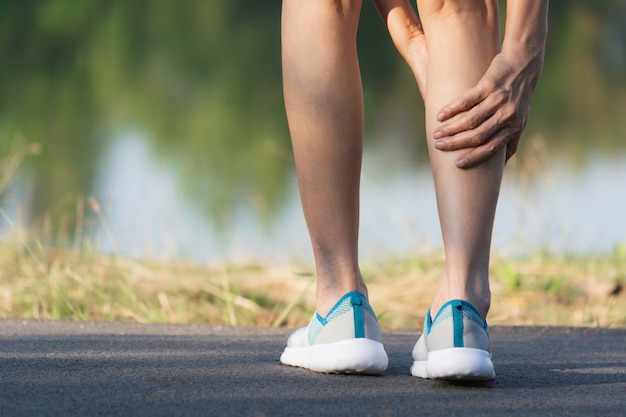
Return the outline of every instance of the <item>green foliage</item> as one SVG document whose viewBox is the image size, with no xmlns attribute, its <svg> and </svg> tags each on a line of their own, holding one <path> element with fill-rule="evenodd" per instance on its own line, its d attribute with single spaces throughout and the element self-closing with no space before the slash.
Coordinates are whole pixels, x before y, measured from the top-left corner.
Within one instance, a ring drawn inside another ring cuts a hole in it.
<svg viewBox="0 0 626 417">
<path fill-rule="evenodd" d="M 280 2 L 220 1 L 190 0 L 184 2 L 139 0 L 7 0 L 0 3 L 0 103 L 0 154 L 6 154 L 16 132 L 42 147 L 42 157 L 28 159 L 22 172 L 32 185 L 29 218 L 42 219 L 51 206 L 59 206 L 57 222 L 75 208 L 69 201 L 93 193 L 97 166 L 111 139 L 126 130 L 143 131 L 155 155 L 175 165 L 180 175 L 182 196 L 226 229 L 235 203 L 247 200 L 270 223 L 284 196 L 293 167 L 282 98 L 280 55 Z M 591 136 L 595 151 L 621 149 L 625 129 L 626 90 L 623 25 L 626 7 L 618 1 L 551 2 L 550 28 L 544 72 L 535 98 L 527 135 L 542 133 L 559 152 L 587 155 Z M 424 133 L 417 89 L 411 74 L 392 44 L 381 20 L 370 2 L 364 2 L 358 41 L 366 105 L 368 141 L 383 140 L 379 127 L 401 122 L 409 143 Z M 393 111 L 382 110 L 390 102 Z"/>
</svg>

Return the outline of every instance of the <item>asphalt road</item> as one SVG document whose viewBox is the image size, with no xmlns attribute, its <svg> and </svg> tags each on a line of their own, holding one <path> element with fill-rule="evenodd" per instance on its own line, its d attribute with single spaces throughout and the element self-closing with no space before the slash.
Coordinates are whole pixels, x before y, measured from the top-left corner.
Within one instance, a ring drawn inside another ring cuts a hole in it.
<svg viewBox="0 0 626 417">
<path fill-rule="evenodd" d="M 390 360 L 390 367 L 384 376 L 325 375 L 280 365 L 278 359 L 288 335 L 289 329 L 235 328 L 210 326 L 30 321 L 3 319 L 0 323 L 0 416 L 256 416 L 437 416 L 626 416 L 626 329 L 561 328 L 557 327 L 495 327 L 491 330 L 496 380 L 478 385 L 461 385 L 420 379 L 409 376 L 410 352 L 420 330 L 385 332 L 384 341 Z"/>
</svg>

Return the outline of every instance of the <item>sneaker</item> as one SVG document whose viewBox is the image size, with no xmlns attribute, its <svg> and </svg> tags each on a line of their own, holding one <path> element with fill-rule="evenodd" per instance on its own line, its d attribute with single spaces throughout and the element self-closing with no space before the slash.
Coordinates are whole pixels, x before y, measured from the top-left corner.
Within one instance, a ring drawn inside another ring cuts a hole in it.
<svg viewBox="0 0 626 417">
<path fill-rule="evenodd" d="M 288 338 L 287 346 L 281 356 L 280 360 L 282 364 L 300 367 L 323 373 L 347 373 L 380 374 L 386 370 L 388 363 L 388 358 L 381 341 L 381 330 L 374 312 L 366 298 L 360 292 L 350 292 L 343 296 L 330 311 L 326 317 L 321 317 L 318 313 L 314 314 L 308 326 L 295 330 Z"/>
<path fill-rule="evenodd" d="M 418 377 L 454 381 L 485 381 L 495 378 L 494 366 L 491 359 L 488 326 L 477 311 L 470 303 L 460 300 L 453 300 L 443 305 L 433 321 L 429 310 L 425 320 L 424 331 L 412 351 L 414 362 L 411 368 L 411 374 Z"/>
</svg>

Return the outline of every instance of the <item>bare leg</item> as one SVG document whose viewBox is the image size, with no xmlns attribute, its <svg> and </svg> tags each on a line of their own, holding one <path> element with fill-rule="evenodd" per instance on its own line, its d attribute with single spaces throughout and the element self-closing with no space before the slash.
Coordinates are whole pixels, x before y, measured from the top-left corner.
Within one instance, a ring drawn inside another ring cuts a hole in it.
<svg viewBox="0 0 626 417">
<path fill-rule="evenodd" d="M 433 131 L 439 124 L 436 120 L 436 113 L 444 105 L 473 86 L 481 77 L 500 48 L 498 23 L 497 0 L 469 0 L 447 1 L 418 0 L 418 6 L 427 44 L 428 58 L 425 97 L 428 145 L 435 182 L 437 201 L 446 257 L 444 272 L 431 306 L 434 315 L 445 302 L 454 299 L 463 299 L 473 304 L 482 316 L 486 317 L 490 303 L 490 296 L 488 272 L 490 247 L 493 223 L 505 159 L 504 149 L 486 162 L 472 169 L 464 170 L 455 167 L 455 161 L 462 152 L 442 152 L 434 148 Z"/>
<path fill-rule="evenodd" d="M 282 14 L 282 46 L 284 93 L 287 114 L 292 141 L 302 204 L 314 252 L 317 272 L 317 292 L 316 309 L 323 317 L 345 293 L 356 290 L 367 296 L 367 290 L 358 266 L 359 194 L 363 128 L 363 98 L 356 47 L 356 37 L 361 1 L 339 0 L 284 0 Z"/>
</svg>

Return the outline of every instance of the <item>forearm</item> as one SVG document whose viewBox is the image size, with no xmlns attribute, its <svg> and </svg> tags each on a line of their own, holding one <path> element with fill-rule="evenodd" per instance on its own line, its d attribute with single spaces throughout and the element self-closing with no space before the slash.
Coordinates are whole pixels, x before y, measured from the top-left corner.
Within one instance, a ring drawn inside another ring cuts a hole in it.
<svg viewBox="0 0 626 417">
<path fill-rule="evenodd" d="M 387 27 L 392 40 L 398 51 L 412 69 L 421 92 L 423 95 L 426 82 L 426 69 L 427 53 L 423 30 L 417 15 L 407 0 L 373 0 L 374 3 Z"/>
<path fill-rule="evenodd" d="M 422 34 L 421 26 L 414 11 L 407 0 L 372 0 L 387 27 L 394 42 L 408 40 L 416 33 Z"/>
<path fill-rule="evenodd" d="M 537 61 L 538 65 L 542 66 L 548 27 L 547 19 L 548 13 L 548 0 L 508 0 L 507 4 L 505 34 L 503 42 L 502 51 L 508 55 L 513 55 L 524 61 L 526 65 L 532 61 Z"/>
</svg>

